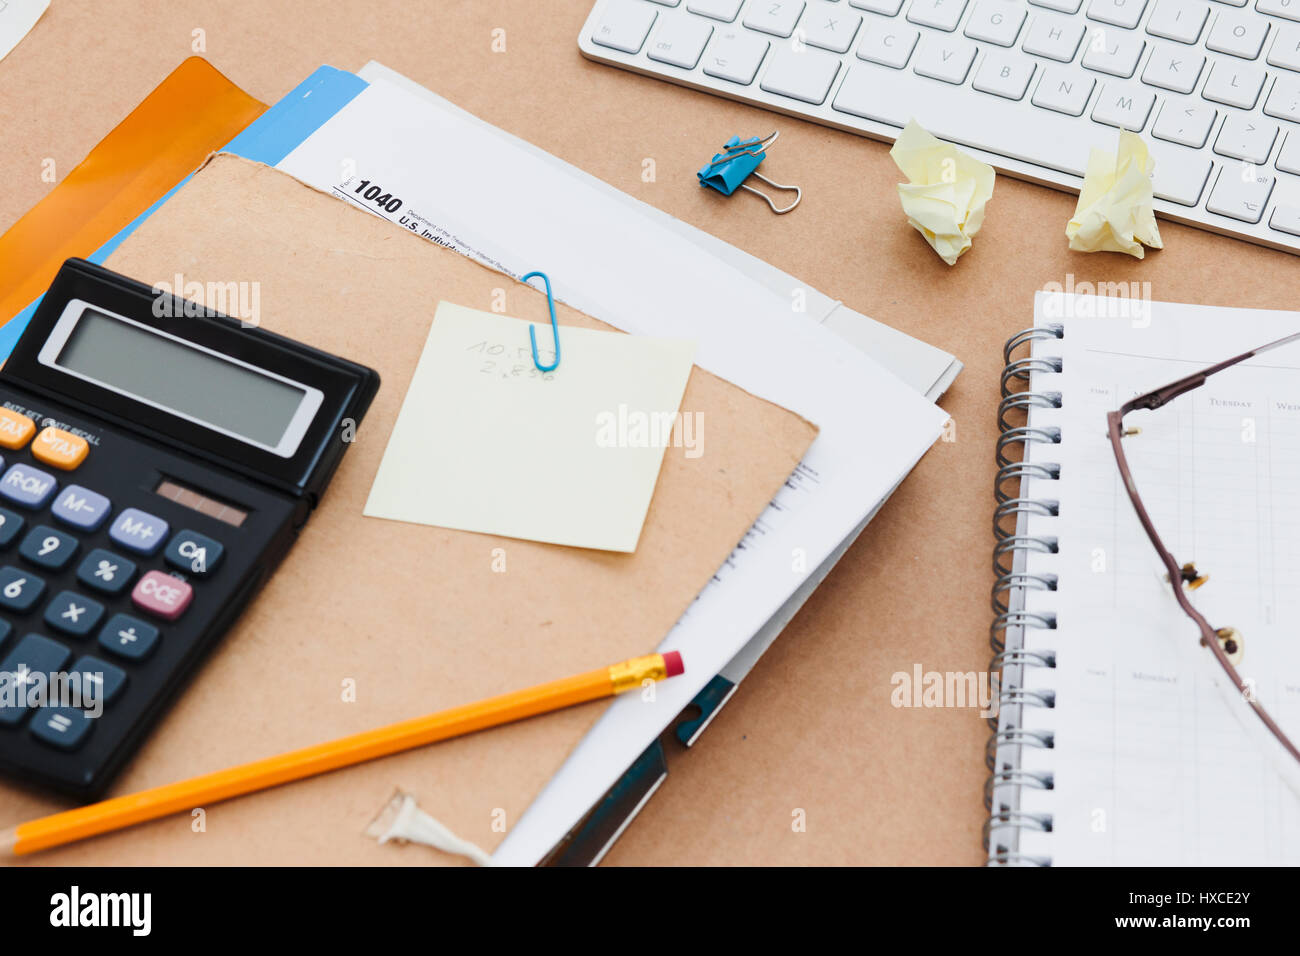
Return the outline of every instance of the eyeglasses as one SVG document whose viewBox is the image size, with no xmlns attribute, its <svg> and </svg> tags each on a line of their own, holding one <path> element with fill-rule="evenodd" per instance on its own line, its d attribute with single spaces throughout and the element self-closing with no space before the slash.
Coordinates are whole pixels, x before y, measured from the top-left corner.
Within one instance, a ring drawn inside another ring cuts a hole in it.
<svg viewBox="0 0 1300 956">
<path fill-rule="evenodd" d="M 1234 627 L 1214 628 L 1190 602 L 1186 590 L 1198 588 L 1207 579 L 1191 564 L 1180 565 L 1161 539 L 1140 496 L 1123 445 L 1124 437 L 1139 433 L 1139 429 L 1124 426 L 1124 417 L 1135 411 L 1155 411 L 1176 398 L 1203 385 L 1209 377 L 1256 356 L 1300 339 L 1300 333 L 1295 333 L 1214 365 L 1132 399 L 1107 415 L 1108 434 L 1125 488 L 1142 526 L 1165 567 L 1178 604 L 1197 626 L 1201 634 L 1200 644 L 1207 648 L 1258 717 L 1292 758 L 1300 763 L 1300 751 L 1255 697 L 1250 684 L 1242 678 L 1235 666 L 1240 663 L 1243 652 L 1242 636 Z"/>
</svg>

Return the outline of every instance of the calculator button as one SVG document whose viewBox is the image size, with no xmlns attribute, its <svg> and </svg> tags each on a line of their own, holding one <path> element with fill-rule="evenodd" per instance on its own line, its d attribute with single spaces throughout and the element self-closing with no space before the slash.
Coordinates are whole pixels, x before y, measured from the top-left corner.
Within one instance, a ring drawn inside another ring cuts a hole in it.
<svg viewBox="0 0 1300 956">
<path fill-rule="evenodd" d="M 99 645 L 118 656 L 133 660 L 143 659 L 151 652 L 159 637 L 159 632 L 157 628 L 137 618 L 123 614 L 115 614 L 108 622 L 100 633 L 98 639 Z"/>
<path fill-rule="evenodd" d="M 79 546 L 77 539 L 45 525 L 37 525 L 26 535 L 18 551 L 24 559 L 40 567 L 52 570 L 60 570 L 67 566 L 75 555 Z"/>
<path fill-rule="evenodd" d="M 36 429 L 35 422 L 27 416 L 6 408 L 0 408 L 0 447 L 16 450 L 25 446 L 35 433 Z"/>
<path fill-rule="evenodd" d="M 13 629 L 11 624 L 7 621 L 0 619 L 0 646 L 4 645 L 7 641 Z"/>
<path fill-rule="evenodd" d="M 66 486 L 58 496 L 52 508 L 52 515 L 60 521 L 77 529 L 89 532 L 97 529 L 107 517 L 111 507 L 109 499 L 98 493 L 75 484 Z"/>
<path fill-rule="evenodd" d="M 45 675 L 41 680 L 48 686 L 48 675 L 59 672 L 70 656 L 70 652 L 63 645 L 37 634 L 28 632 L 0 664 L 0 677 L 9 685 L 7 694 L 0 696 L 0 725 L 14 725 L 20 721 L 33 701 L 28 701 L 28 693 L 37 687 L 38 682 L 33 675 Z"/>
<path fill-rule="evenodd" d="M 88 454 L 89 446 L 85 439 L 62 429 L 50 426 L 43 429 L 33 442 L 31 448 L 33 456 L 38 460 L 52 467 L 68 471 L 76 469 L 84 460 Z"/>
<path fill-rule="evenodd" d="M 57 489 L 57 483 L 53 476 L 41 470 L 22 464 L 15 464 L 8 469 L 0 480 L 0 494 L 12 501 L 34 509 L 42 508 Z"/>
<path fill-rule="evenodd" d="M 143 576 L 132 591 L 132 601 L 138 607 L 154 615 L 170 621 L 177 619 L 189 605 L 193 596 L 193 589 L 188 583 L 161 571 L 151 570 Z"/>
<path fill-rule="evenodd" d="M 78 708 L 70 707 L 42 707 L 33 720 L 31 726 L 32 735 L 42 742 L 63 750 L 72 750 L 80 746 L 93 727 L 94 720 Z"/>
<path fill-rule="evenodd" d="M 71 591 L 62 591 L 52 599 L 46 610 L 44 617 L 45 621 L 51 628 L 72 636 L 83 637 L 90 634 L 103 616 L 104 607 L 97 602 Z"/>
<path fill-rule="evenodd" d="M 0 548 L 7 548 L 21 531 L 25 522 L 21 516 L 7 509 L 0 508 Z"/>
<path fill-rule="evenodd" d="M 148 555 L 155 553 L 161 546 L 167 535 L 169 528 L 167 522 L 162 519 L 135 508 L 127 508 L 122 511 L 112 525 L 109 532 L 110 538 L 121 546 L 138 553 Z"/>
<path fill-rule="evenodd" d="M 223 555 L 224 549 L 220 542 L 188 529 L 183 529 L 172 538 L 165 552 L 165 560 L 173 567 L 203 578 L 215 570 Z"/>
<path fill-rule="evenodd" d="M 136 570 L 136 566 L 134 562 L 104 549 L 95 548 L 82 561 L 77 572 L 78 581 L 91 588 L 107 594 L 120 594 L 128 585 Z"/>
<path fill-rule="evenodd" d="M 0 567 L 0 606 L 15 612 L 26 612 L 38 601 L 44 590 L 45 582 L 34 574 L 27 573 L 11 566 Z"/>
<path fill-rule="evenodd" d="M 94 656 L 86 655 L 78 659 L 72 668 L 70 673 L 78 675 L 81 682 L 83 701 L 101 701 L 105 704 L 112 703 L 124 687 L 127 679 L 126 673 L 121 669 Z"/>
</svg>

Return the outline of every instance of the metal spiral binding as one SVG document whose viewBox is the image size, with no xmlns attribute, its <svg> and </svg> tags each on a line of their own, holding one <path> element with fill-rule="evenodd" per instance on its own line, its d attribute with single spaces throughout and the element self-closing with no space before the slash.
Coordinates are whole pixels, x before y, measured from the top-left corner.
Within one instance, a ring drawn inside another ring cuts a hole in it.
<svg viewBox="0 0 1300 956">
<path fill-rule="evenodd" d="M 998 716 L 989 719 L 993 732 L 986 745 L 985 763 L 989 771 L 984 790 L 985 809 L 989 812 L 982 833 L 989 865 L 1051 865 L 1051 859 L 1019 852 L 1019 834 L 1025 830 L 1052 832 L 1052 815 L 1022 812 L 1018 797 L 1024 788 L 1051 790 L 1054 786 L 1053 775 L 1025 770 L 1019 765 L 1025 748 L 1052 749 L 1054 734 L 1023 728 L 1025 708 L 1054 708 L 1056 693 L 1024 687 L 1026 668 L 1055 668 L 1056 651 L 1023 648 L 1025 628 L 1052 630 L 1057 626 L 1055 614 L 1025 610 L 1024 599 L 1029 590 L 1055 592 L 1058 584 L 1057 575 L 1027 572 L 1024 562 L 1030 553 L 1057 553 L 1059 543 L 1054 536 L 1026 534 L 1027 519 L 1057 517 L 1060 501 L 1022 497 L 1024 479 L 1059 480 L 1059 463 L 1014 460 L 1009 453 L 1016 446 L 1060 444 L 1062 437 L 1059 427 L 1030 427 L 1024 419 L 1035 408 L 1061 408 L 1061 392 L 1028 390 L 1030 376 L 1061 373 L 1062 359 L 1042 356 L 1014 357 L 1017 350 L 1035 341 L 1064 338 L 1063 325 L 1047 325 L 1021 331 L 1006 341 L 998 413 L 997 471 L 995 493 L 993 568 L 998 576 L 990 594 L 994 618 L 989 630 L 994 655 L 988 669 L 1001 673 Z"/>
</svg>

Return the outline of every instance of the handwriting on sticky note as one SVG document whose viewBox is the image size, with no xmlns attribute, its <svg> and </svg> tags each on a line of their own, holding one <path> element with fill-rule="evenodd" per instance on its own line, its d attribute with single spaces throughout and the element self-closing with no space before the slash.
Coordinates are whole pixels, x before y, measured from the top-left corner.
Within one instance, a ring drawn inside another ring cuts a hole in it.
<svg viewBox="0 0 1300 956">
<path fill-rule="evenodd" d="M 370 516 L 580 547 L 626 552 L 635 551 L 667 445 L 682 443 L 678 428 L 655 428 L 646 432 L 653 440 L 610 440 L 610 434 L 632 436 L 636 429 L 611 430 L 610 421 L 681 422 L 680 404 L 692 366 L 696 343 L 572 327 L 560 328 L 564 363 L 553 372 L 542 372 L 534 366 L 526 321 L 442 302 L 439 306 L 363 512 Z M 549 365 L 549 326 L 539 326 L 538 358 Z"/>
</svg>

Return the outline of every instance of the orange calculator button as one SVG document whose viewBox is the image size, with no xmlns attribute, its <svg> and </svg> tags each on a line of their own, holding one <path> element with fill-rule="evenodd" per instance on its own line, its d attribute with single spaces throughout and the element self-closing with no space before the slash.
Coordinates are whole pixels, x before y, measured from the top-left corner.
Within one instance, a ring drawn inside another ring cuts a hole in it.
<svg viewBox="0 0 1300 956">
<path fill-rule="evenodd" d="M 6 408 L 0 408 L 0 447 L 8 449 L 18 449 L 24 446 L 30 440 L 36 429 L 35 423 L 31 418 Z"/>
<path fill-rule="evenodd" d="M 38 460 L 50 466 L 64 470 L 72 470 L 79 466 L 88 454 L 89 446 L 85 439 L 61 429 L 47 426 L 37 437 L 32 445 L 32 454 Z"/>
</svg>

